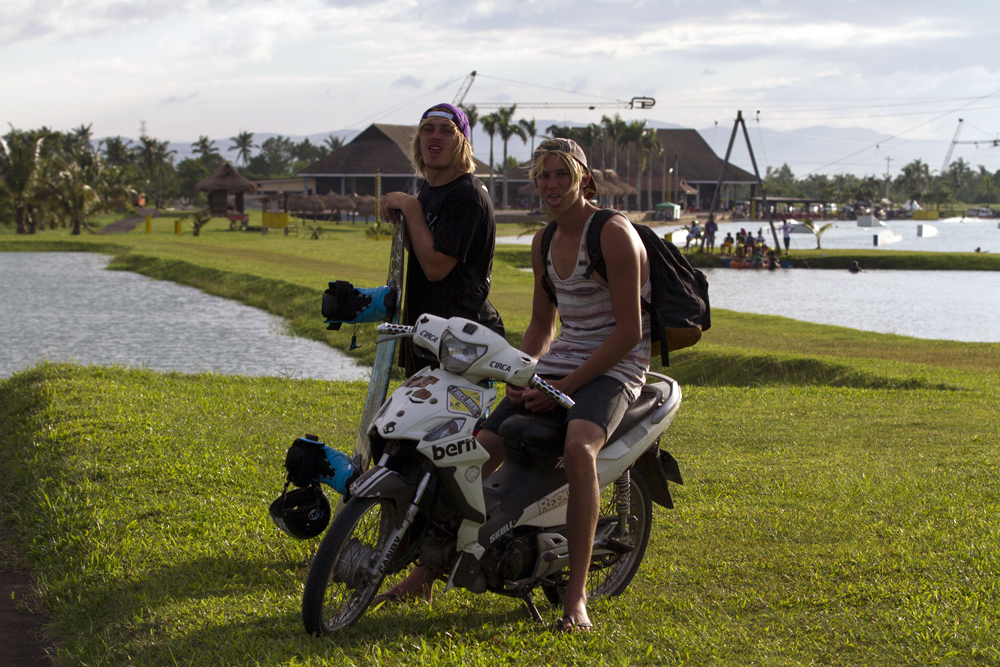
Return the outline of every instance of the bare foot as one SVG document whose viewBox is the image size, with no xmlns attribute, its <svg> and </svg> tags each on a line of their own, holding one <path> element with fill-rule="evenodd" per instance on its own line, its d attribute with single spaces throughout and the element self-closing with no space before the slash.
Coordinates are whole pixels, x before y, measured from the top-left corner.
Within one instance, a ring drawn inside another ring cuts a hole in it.
<svg viewBox="0 0 1000 667">
<path fill-rule="evenodd" d="M 420 600 L 430 603 L 433 597 L 433 583 L 435 578 L 433 572 L 428 568 L 417 564 L 411 571 L 406 578 L 385 592 L 379 595 L 373 600 L 373 604 L 378 604 L 384 602 L 398 602 L 410 600 Z"/>
</svg>

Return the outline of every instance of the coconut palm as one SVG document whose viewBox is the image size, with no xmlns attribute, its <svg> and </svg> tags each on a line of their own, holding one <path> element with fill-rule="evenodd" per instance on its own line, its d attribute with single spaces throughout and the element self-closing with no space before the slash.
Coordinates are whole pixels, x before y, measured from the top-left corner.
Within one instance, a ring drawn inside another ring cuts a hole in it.
<svg viewBox="0 0 1000 667">
<path fill-rule="evenodd" d="M 244 168 L 248 165 L 251 155 L 252 149 L 258 147 L 253 142 L 254 133 L 247 131 L 240 131 L 237 136 L 229 138 L 235 144 L 229 147 L 228 151 L 238 150 L 237 156 L 237 160 L 242 161 Z"/>
<path fill-rule="evenodd" d="M 652 188 L 652 179 L 653 171 L 652 166 L 654 158 L 663 153 L 663 148 L 655 129 L 649 129 L 642 134 L 639 143 L 640 169 L 640 182 L 643 169 L 649 168 L 647 184 L 647 191 L 648 209 L 653 211 Z"/>
<path fill-rule="evenodd" d="M 638 147 L 646 127 L 646 121 L 640 120 L 629 122 L 622 133 L 620 141 L 625 146 L 626 152 L 626 175 L 625 182 L 630 184 L 631 176 L 630 148 L 634 144 L 638 153 Z M 637 198 L 636 207 L 641 209 L 641 184 L 637 179 Z M 628 195 L 626 195 L 626 209 L 628 206 Z"/>
<path fill-rule="evenodd" d="M 134 162 L 134 152 L 129 145 L 131 141 L 120 136 L 106 137 L 101 143 L 104 158 L 108 165 L 114 167 L 123 167 Z"/>
<path fill-rule="evenodd" d="M 816 249 L 821 249 L 820 243 L 822 234 L 830 228 L 834 226 L 833 222 L 825 224 L 821 227 L 817 227 L 816 223 L 812 220 L 806 217 L 802 222 L 803 226 L 809 229 L 815 236 L 817 243 Z"/>
<path fill-rule="evenodd" d="M 477 124 L 479 119 L 478 108 L 473 104 L 468 105 L 460 104 L 457 106 L 465 113 L 469 123 L 470 143 L 474 150 L 474 143 L 472 140 L 473 134 L 473 130 Z"/>
<path fill-rule="evenodd" d="M 54 162 L 55 175 L 46 180 L 46 193 L 55 205 L 57 211 L 69 220 L 72 235 L 80 235 L 87 218 L 102 209 L 103 203 L 99 194 L 92 184 L 100 178 L 103 162 L 99 159 L 82 166 L 76 153 L 72 152 L 65 156 L 57 157 Z"/>
<path fill-rule="evenodd" d="M 82 125 L 74 129 L 67 135 L 67 142 L 73 148 L 75 148 L 78 156 L 81 152 L 89 155 L 94 153 L 94 147 L 92 143 L 92 124 L 86 125 Z"/>
<path fill-rule="evenodd" d="M 344 143 L 343 138 L 331 134 L 325 139 L 324 144 L 331 153 L 343 147 Z"/>
<path fill-rule="evenodd" d="M 617 159 L 618 149 L 622 140 L 622 136 L 625 132 L 627 125 L 625 121 L 621 119 L 620 115 L 616 113 L 612 119 L 607 116 L 602 116 L 601 124 L 604 128 L 604 132 L 605 140 L 611 144 L 613 160 L 612 169 L 617 173 L 618 168 Z"/>
<path fill-rule="evenodd" d="M 481 125 L 490 138 L 490 152 L 489 156 L 490 174 L 489 176 L 491 197 L 496 200 L 493 165 L 494 155 L 494 140 L 498 127 L 498 118 L 496 113 L 491 113 L 479 119 Z"/>
<path fill-rule="evenodd" d="M 520 119 L 518 122 L 519 126 L 523 129 L 525 133 L 531 140 L 531 154 L 534 155 L 535 137 L 538 135 L 536 121 L 533 117 L 532 119 Z"/>
<path fill-rule="evenodd" d="M 591 167 L 595 166 L 593 151 L 594 146 L 602 143 L 604 138 L 604 131 L 602 127 L 594 122 L 584 127 L 576 129 L 576 139 L 584 150 L 588 152 L 588 162 Z M 603 167 L 603 154 L 602 156 L 602 169 Z"/>
<path fill-rule="evenodd" d="M 4 138 L 0 139 L 0 185 L 10 194 L 15 210 L 16 232 L 20 234 L 35 233 L 33 222 L 30 229 L 26 221 L 26 211 L 35 193 L 40 173 L 41 153 L 43 139 L 15 129 L 11 125 L 11 132 Z"/>
<path fill-rule="evenodd" d="M 502 164 L 506 167 L 508 160 L 508 144 L 510 139 L 515 136 L 519 137 L 524 143 L 527 143 L 527 136 L 523 128 L 516 123 L 512 122 L 514 113 L 516 109 L 516 104 L 509 107 L 500 107 L 497 112 L 497 132 L 500 136 L 503 142 L 504 151 Z M 501 208 L 506 208 L 508 204 L 508 195 L 509 169 L 505 168 L 503 173 L 504 177 L 504 183 L 502 204 Z"/>
<path fill-rule="evenodd" d="M 138 153 L 140 164 L 150 184 L 158 178 L 159 186 L 156 207 L 159 208 L 162 191 L 162 184 L 163 176 L 167 173 L 169 161 L 176 152 L 175 150 L 168 150 L 169 142 L 157 140 L 144 135 L 140 140 L 140 145 Z"/>
<path fill-rule="evenodd" d="M 219 149 L 214 146 L 215 142 L 202 134 L 197 141 L 191 144 L 193 153 L 200 156 L 199 158 L 202 162 L 207 164 L 212 156 L 219 154 Z"/>
<path fill-rule="evenodd" d="M 578 139 L 578 129 L 571 126 L 561 126 L 556 124 L 552 124 L 546 130 L 547 137 L 556 138 L 560 138 L 571 139 L 575 141 Z"/>
</svg>

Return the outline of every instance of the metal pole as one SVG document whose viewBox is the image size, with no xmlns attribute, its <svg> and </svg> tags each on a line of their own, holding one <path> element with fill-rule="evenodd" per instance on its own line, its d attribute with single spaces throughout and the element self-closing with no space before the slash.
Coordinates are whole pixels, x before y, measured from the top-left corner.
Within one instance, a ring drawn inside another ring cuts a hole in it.
<svg viewBox="0 0 1000 667">
<path fill-rule="evenodd" d="M 769 224 L 774 240 L 774 246 L 776 254 L 780 254 L 781 248 L 774 224 L 772 211 L 767 201 L 766 195 L 749 138 L 747 128 L 740 112 L 736 121 L 742 126 L 743 133 L 754 170 L 755 175 L 761 192 L 762 204 L 767 212 Z"/>
</svg>

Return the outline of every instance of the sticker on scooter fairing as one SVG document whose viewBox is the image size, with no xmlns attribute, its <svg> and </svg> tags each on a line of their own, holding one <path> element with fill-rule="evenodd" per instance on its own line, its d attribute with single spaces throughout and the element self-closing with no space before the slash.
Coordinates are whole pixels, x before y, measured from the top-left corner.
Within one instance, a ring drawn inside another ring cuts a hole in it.
<svg viewBox="0 0 1000 667">
<path fill-rule="evenodd" d="M 408 380 L 404 385 L 406 387 L 414 387 L 423 388 L 437 383 L 439 379 L 431 375 L 417 375 Z"/>
<path fill-rule="evenodd" d="M 481 392 L 469 389 L 465 389 L 455 386 L 449 386 L 447 391 L 449 395 L 448 411 L 459 414 L 468 414 L 474 417 L 479 417 L 481 413 L 481 409 L 480 405 L 482 398 Z"/>
</svg>

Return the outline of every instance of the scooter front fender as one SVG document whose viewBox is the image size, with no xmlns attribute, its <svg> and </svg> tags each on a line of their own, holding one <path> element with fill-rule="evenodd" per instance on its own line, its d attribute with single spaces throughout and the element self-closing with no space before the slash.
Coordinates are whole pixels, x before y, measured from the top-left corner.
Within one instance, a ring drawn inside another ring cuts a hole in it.
<svg viewBox="0 0 1000 667">
<path fill-rule="evenodd" d="M 384 498 L 392 501 L 397 508 L 407 508 L 415 496 L 417 490 L 415 485 L 407 483 L 401 475 L 389 469 L 379 466 L 374 466 L 358 478 L 350 487 L 351 496 L 357 498 Z"/>
</svg>

